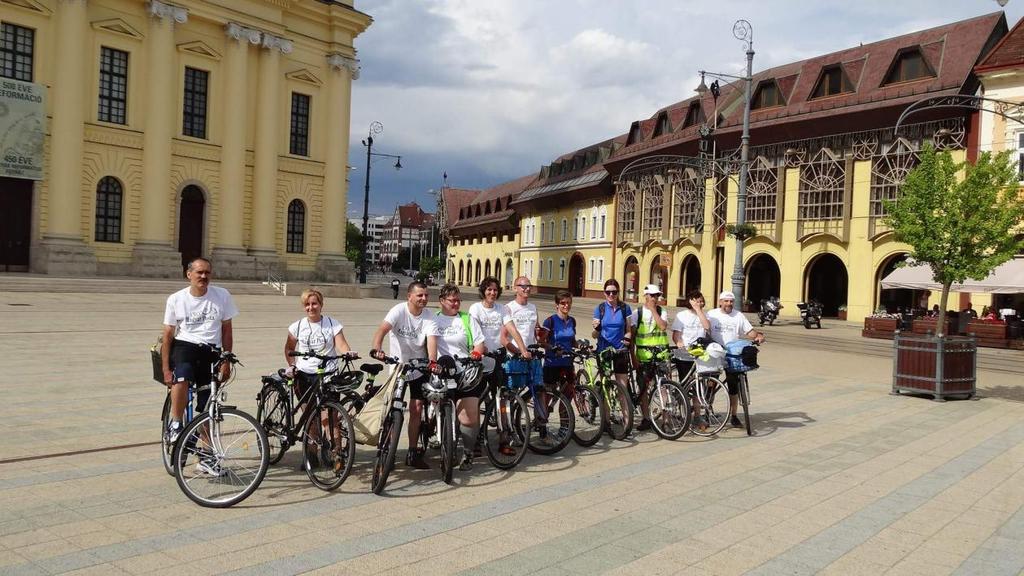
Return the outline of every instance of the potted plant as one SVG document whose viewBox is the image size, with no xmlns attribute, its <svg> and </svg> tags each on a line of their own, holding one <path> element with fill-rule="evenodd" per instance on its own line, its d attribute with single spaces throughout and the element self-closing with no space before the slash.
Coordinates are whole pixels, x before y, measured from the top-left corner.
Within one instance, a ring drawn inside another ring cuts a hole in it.
<svg viewBox="0 0 1024 576">
<path fill-rule="evenodd" d="M 837 317 L 841 320 L 847 320 L 847 304 L 841 304 L 838 308 Z"/>
<path fill-rule="evenodd" d="M 984 279 L 997 267 L 1014 256 L 1021 246 L 1012 233 L 1024 219 L 1024 199 L 1019 192 L 1016 164 L 1008 150 L 995 155 L 983 151 L 974 164 L 954 161 L 950 152 L 938 152 L 927 144 L 921 154 L 919 165 L 909 173 L 896 200 L 885 202 L 886 224 L 894 231 L 895 239 L 911 245 L 913 261 L 930 267 L 933 278 L 942 288 L 934 334 L 895 335 L 894 343 L 895 352 L 892 393 L 911 392 L 928 394 L 939 400 L 950 395 L 974 395 L 976 388 L 976 342 L 973 336 L 949 336 L 946 315 L 950 285 L 969 279 Z"/>
</svg>

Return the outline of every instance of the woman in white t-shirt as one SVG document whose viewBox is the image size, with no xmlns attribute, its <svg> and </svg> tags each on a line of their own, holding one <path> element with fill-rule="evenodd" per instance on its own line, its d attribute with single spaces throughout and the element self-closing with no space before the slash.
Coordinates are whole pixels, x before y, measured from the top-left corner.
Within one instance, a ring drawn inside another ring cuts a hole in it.
<svg viewBox="0 0 1024 576">
<path fill-rule="evenodd" d="M 513 321 L 507 306 L 496 301 L 503 294 L 497 277 L 488 276 L 481 281 L 479 289 L 481 301 L 473 304 L 469 309 L 469 315 L 478 321 L 482 329 L 486 351 L 490 352 L 502 348 L 501 341 L 502 331 L 511 336 L 518 350 L 526 350 L 526 347 Z M 524 357 L 529 358 L 529 352 L 525 351 Z"/>
<path fill-rule="evenodd" d="M 448 356 L 454 358 L 480 357 L 484 352 L 484 332 L 479 322 L 469 314 L 460 311 L 461 297 L 458 287 L 449 283 L 441 287 L 439 298 L 441 309 L 429 325 L 427 336 L 437 337 L 436 356 L 430 359 L 436 361 L 439 357 Z M 473 451 L 476 445 L 480 422 L 479 400 L 487 384 L 482 380 L 472 390 L 460 390 L 453 396 L 457 399 L 456 410 L 463 442 L 464 452 L 459 468 L 466 471 L 472 468 Z"/>
<path fill-rule="evenodd" d="M 306 316 L 289 325 L 284 351 L 289 373 L 294 375 L 300 396 L 307 383 L 311 383 L 319 367 L 319 359 L 289 356 L 292 351 L 307 352 L 320 355 L 337 355 L 351 351 L 344 334 L 342 323 L 336 319 L 322 314 L 324 299 L 322 293 L 314 289 L 304 290 L 300 297 Z M 332 361 L 326 367 L 327 371 L 337 370 L 337 361 Z"/>
</svg>

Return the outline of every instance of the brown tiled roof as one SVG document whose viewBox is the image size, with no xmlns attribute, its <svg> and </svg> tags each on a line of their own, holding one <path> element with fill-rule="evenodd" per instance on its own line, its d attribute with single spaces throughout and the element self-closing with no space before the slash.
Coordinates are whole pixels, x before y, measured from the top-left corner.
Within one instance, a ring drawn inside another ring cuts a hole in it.
<svg viewBox="0 0 1024 576">
<path fill-rule="evenodd" d="M 442 190 L 442 198 L 444 206 L 445 226 L 451 228 L 455 224 L 458 219 L 460 209 L 471 203 L 483 191 L 479 190 L 458 188 L 446 186 Z"/>
<path fill-rule="evenodd" d="M 419 229 L 423 228 L 427 214 L 422 209 L 417 203 L 413 202 L 412 203 L 398 206 L 395 213 L 389 223 L 392 226 L 396 225 L 395 220 L 396 215 L 399 219 L 398 226 L 409 228 L 410 227 Z"/>
<path fill-rule="evenodd" d="M 997 45 L 982 60 L 975 69 L 976 72 L 986 72 L 1004 68 L 1017 67 L 1024 65 L 1024 17 L 1016 23 L 1011 31 L 999 41 Z"/>
<path fill-rule="evenodd" d="M 756 128 L 789 122 L 901 105 L 924 97 L 973 89 L 973 67 L 989 46 L 1007 31 L 1003 12 L 989 14 L 856 47 L 772 68 L 753 74 L 752 97 L 761 81 L 775 79 L 785 100 L 785 105 L 751 111 L 751 127 Z M 640 135 L 635 143 L 620 150 L 609 159 L 616 162 L 696 139 L 697 125 L 680 130 L 680 124 L 672 124 L 673 133 L 651 139 L 659 111 L 650 118 L 640 121 Z M 890 66 L 901 48 L 919 47 L 926 61 L 937 74 L 933 77 L 882 86 Z M 739 130 L 742 123 L 743 107 L 743 83 L 738 81 L 722 85 L 717 110 L 725 118 L 718 126 L 718 132 Z M 853 92 L 810 100 L 823 67 L 841 63 L 855 89 Z M 662 109 L 681 122 L 691 102 L 698 101 L 701 97 L 695 96 Z M 703 111 L 711 123 L 715 104 L 709 91 L 701 101 Z"/>
<path fill-rule="evenodd" d="M 508 200 L 516 197 L 536 179 L 536 175 L 531 174 L 498 185 L 484 190 L 464 207 L 475 210 L 479 204 L 480 208 L 480 216 L 470 216 L 459 219 L 457 210 L 452 217 L 458 219 L 452 228 L 458 230 L 462 230 L 482 224 L 510 222 L 516 212 L 508 208 Z M 486 203 L 500 201 L 501 209 L 496 211 L 492 209 L 488 214 L 485 208 Z"/>
</svg>

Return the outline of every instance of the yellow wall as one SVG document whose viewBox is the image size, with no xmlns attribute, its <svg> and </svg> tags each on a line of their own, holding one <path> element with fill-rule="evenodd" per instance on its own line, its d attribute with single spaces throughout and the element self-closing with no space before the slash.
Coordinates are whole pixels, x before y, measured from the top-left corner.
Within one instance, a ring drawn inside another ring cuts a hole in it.
<svg viewBox="0 0 1024 576">
<path fill-rule="evenodd" d="M 177 248 L 180 191 L 189 184 L 200 186 L 206 199 L 202 252 L 209 255 L 224 247 L 245 253 L 261 235 L 272 238 L 272 254 L 294 278 L 313 275 L 321 258 L 343 255 L 351 80 L 358 70 L 352 40 L 369 25 L 369 17 L 349 9 L 308 0 L 283 3 L 266 0 L 237 0 L 230 8 L 198 0 L 176 0 L 173 5 L 187 10 L 187 22 L 170 24 L 173 19 L 151 17 L 148 3 L 135 0 L 94 0 L 78 3 L 43 0 L 37 3 L 3 3 L 2 21 L 35 29 L 33 81 L 50 87 L 47 103 L 51 126 L 71 126 L 82 134 L 78 143 L 46 137 L 47 172 L 34 189 L 33 250 L 55 238 L 79 237 L 101 273 L 126 273 L 137 256 L 137 243 L 150 240 L 172 254 Z M 99 55 L 104 46 L 129 52 L 126 125 L 98 121 Z M 209 71 L 206 139 L 193 138 L 181 134 L 185 66 Z M 121 242 L 95 242 L 96 184 L 105 176 L 115 176 L 123 185 Z M 309 157 L 289 155 L 291 95 L 294 91 L 310 96 Z M 269 189 L 272 231 L 263 231 L 261 221 L 254 217 L 255 169 L 262 164 L 275 166 Z M 304 202 L 306 210 L 304 252 L 286 253 L 287 206 L 294 198 Z M 239 159 L 243 164 L 238 179 L 243 188 L 224 196 L 222 184 L 226 140 L 241 131 Z M 225 26 L 233 23 L 290 41 L 290 50 L 257 46 L 228 37 Z M 157 137 L 169 172 L 146 179 L 147 150 L 158 126 L 170 126 L 166 139 Z M 58 60 L 70 57 L 81 61 L 83 78 L 80 90 L 59 81 Z M 269 156 L 260 157 L 256 136 L 261 124 L 272 121 L 277 137 Z M 260 89 L 276 93 L 276 104 L 269 118 L 261 112 Z M 227 126 L 227 113 L 232 106 L 245 107 L 240 126 Z M 51 170 L 65 170 L 55 185 L 77 188 L 52 191 Z M 245 58 L 232 60 L 228 53 L 239 44 Z M 172 69 L 154 68 L 154 62 L 172 62 Z M 239 86 L 229 85 L 228 77 L 245 78 Z M 64 168 L 70 155 L 81 167 Z M 147 189 L 147 182 L 160 181 L 160 190 Z M 264 65 L 272 52 L 277 69 Z M 43 262 L 39 271 L 56 271 Z"/>
<path fill-rule="evenodd" d="M 509 286 L 519 272 L 517 263 L 518 235 L 507 232 L 502 234 L 492 234 L 487 236 L 459 237 L 453 238 L 448 245 L 449 259 L 446 280 L 461 286 L 475 289 L 479 283 L 487 274 L 487 263 L 490 263 L 490 274 L 498 278 L 504 288 Z M 508 278 L 507 269 L 509 263 L 512 263 L 512 277 Z M 481 266 L 478 276 L 476 272 L 477 263 Z M 500 263 L 501 271 L 495 270 Z M 460 278 L 460 263 L 462 274 Z"/>
</svg>

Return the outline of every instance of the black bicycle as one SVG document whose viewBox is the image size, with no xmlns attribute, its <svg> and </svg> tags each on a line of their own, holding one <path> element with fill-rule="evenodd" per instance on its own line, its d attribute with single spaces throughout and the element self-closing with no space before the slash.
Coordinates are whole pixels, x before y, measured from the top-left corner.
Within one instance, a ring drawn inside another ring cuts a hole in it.
<svg viewBox="0 0 1024 576">
<path fill-rule="evenodd" d="M 692 413 L 688 394 L 681 385 L 671 379 L 674 369 L 669 360 L 671 354 L 675 347 L 666 345 L 654 346 L 637 345 L 637 348 L 651 352 L 653 359 L 640 365 L 639 369 L 630 372 L 629 388 L 633 405 L 650 424 L 660 438 L 674 440 L 682 436 L 691 427 Z"/>
<path fill-rule="evenodd" d="M 482 417 L 480 437 L 487 457 L 494 467 L 505 470 L 512 469 L 522 461 L 526 453 L 532 431 L 530 413 L 521 393 L 527 388 L 530 375 L 529 361 L 524 360 L 520 357 L 510 358 L 504 348 L 486 354 L 498 364 L 481 399 L 480 406 Z"/>
<path fill-rule="evenodd" d="M 413 359 L 402 364 L 397 357 L 383 356 L 382 360 L 385 364 L 396 365 L 400 373 L 389 401 L 385 406 L 380 428 L 371 484 L 371 488 L 374 494 L 381 494 L 386 485 L 388 477 L 393 470 L 403 425 L 406 403 L 404 398 L 408 382 L 421 379 L 429 370 L 429 361 L 425 359 Z M 372 355 L 377 351 L 370 351 Z"/>
<path fill-rule="evenodd" d="M 597 443 L 602 435 L 604 419 L 601 397 L 592 385 L 579 382 L 573 366 L 568 366 L 565 371 L 561 371 L 557 381 L 549 384 L 561 391 L 564 396 L 570 399 L 575 417 L 572 439 L 581 447 L 590 447 Z M 582 364 L 590 355 L 574 349 L 568 349 L 558 346 L 553 346 L 550 353 L 571 357 L 574 361 Z M 588 343 L 585 339 L 580 343 Z"/>
<path fill-rule="evenodd" d="M 564 449 L 573 438 L 575 427 L 575 416 L 572 404 L 562 391 L 558 382 L 550 383 L 539 383 L 531 382 L 527 390 L 522 391 L 521 395 L 531 412 L 535 434 L 531 438 L 527 447 L 533 452 L 544 455 L 552 455 Z M 541 363 L 547 351 L 539 345 L 531 345 L 527 347 L 533 356 L 532 362 Z"/>
<path fill-rule="evenodd" d="M 296 378 L 288 379 L 283 369 L 274 375 L 262 377 L 263 387 L 257 396 L 258 408 L 257 418 L 267 433 L 272 452 L 271 463 L 277 463 L 291 446 L 301 441 L 303 448 L 303 467 L 313 485 L 325 491 L 334 490 L 346 480 L 351 471 L 355 455 L 355 440 L 352 422 L 346 409 L 340 402 L 341 396 L 357 388 L 362 381 L 362 373 L 352 369 L 351 363 L 360 357 L 355 352 L 335 356 L 293 351 L 288 356 L 310 358 L 319 360 L 318 370 L 309 386 L 300 392 L 296 392 Z M 326 373 L 326 366 L 333 361 L 342 361 L 342 370 Z"/>
</svg>

